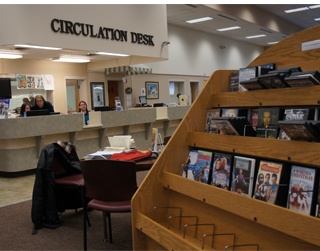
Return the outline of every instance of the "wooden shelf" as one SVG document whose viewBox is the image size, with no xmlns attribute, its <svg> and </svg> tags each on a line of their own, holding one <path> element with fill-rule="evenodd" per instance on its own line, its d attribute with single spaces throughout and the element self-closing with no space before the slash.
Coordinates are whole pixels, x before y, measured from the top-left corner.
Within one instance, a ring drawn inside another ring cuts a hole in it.
<svg viewBox="0 0 320 251">
<path fill-rule="evenodd" d="M 199 132 L 190 132 L 188 135 L 188 145 L 191 147 L 195 147 L 209 149 L 213 149 L 216 151 L 228 152 L 234 154 L 257 157 L 257 158 L 276 159 L 283 162 L 287 162 L 303 164 L 319 167 L 319 158 L 318 154 L 320 151 L 320 143 L 310 142 L 292 141 L 273 139 L 227 135 L 218 135 Z"/>
<path fill-rule="evenodd" d="M 197 239 L 182 238 L 180 233 L 166 227 L 153 219 L 152 212 L 154 207 L 174 208 L 180 207 L 183 215 L 197 216 L 199 224 L 214 224 L 216 234 L 231 233 L 236 236 L 235 245 L 254 244 L 259 244 L 259 250 L 320 250 L 320 238 L 317 230 L 320 229 L 320 218 L 303 214 L 283 207 L 261 201 L 182 177 L 182 166 L 187 160 L 190 149 L 194 147 L 240 155 L 272 160 L 287 163 L 293 163 L 320 168 L 320 143 L 291 141 L 240 136 L 222 135 L 217 135 L 205 133 L 205 122 L 207 108 L 247 108 L 272 107 L 320 107 L 320 86 L 297 87 L 291 88 L 261 90 L 245 92 L 228 92 L 230 75 L 235 70 L 220 70 L 213 73 L 172 136 L 170 142 L 164 149 L 136 193 L 132 200 L 133 250 L 201 250 L 201 240 Z M 316 40 L 320 30 L 320 25 L 296 34 L 269 48 L 248 66 L 254 66 L 274 62 L 277 68 L 300 66 L 303 71 L 320 70 L 320 49 L 301 51 L 301 43 Z M 214 239 L 213 250 L 222 250 L 230 243 L 221 237 Z M 162 210 L 159 216 L 163 223 L 168 216 L 168 210 Z M 213 249 L 207 242 L 204 249 Z M 206 233 L 198 230 L 200 236 Z"/>
</svg>

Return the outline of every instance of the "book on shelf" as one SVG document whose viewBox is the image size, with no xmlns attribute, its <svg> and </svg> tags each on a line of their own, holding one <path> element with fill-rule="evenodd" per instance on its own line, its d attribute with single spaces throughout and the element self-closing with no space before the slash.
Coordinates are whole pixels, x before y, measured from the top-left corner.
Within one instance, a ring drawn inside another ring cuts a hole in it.
<svg viewBox="0 0 320 251">
<path fill-rule="evenodd" d="M 248 111 L 247 109 L 231 108 L 223 108 L 221 109 L 221 113 L 220 117 L 238 117 L 247 116 Z"/>
<path fill-rule="evenodd" d="M 316 187 L 316 180 L 318 183 L 318 178 L 319 174 L 317 175 L 316 169 L 309 167 L 294 165 L 292 165 L 291 170 L 289 188 L 288 194 L 287 207 L 292 210 L 308 215 L 315 215 L 319 212 L 316 212 L 317 208 L 316 209 L 317 201 L 317 193 L 318 187 Z"/>
<path fill-rule="evenodd" d="M 232 92 L 238 92 L 239 88 L 239 71 L 234 71 L 236 72 L 231 72 L 230 77 L 229 91 Z"/>
<path fill-rule="evenodd" d="M 319 85 L 320 83 L 320 73 L 317 71 L 309 71 L 307 72 L 295 72 L 293 73 L 289 76 L 285 78 L 286 83 L 291 87 L 310 86 L 315 85 Z"/>
<path fill-rule="evenodd" d="M 230 177 L 231 169 L 233 158 L 234 157 L 230 154 L 215 152 L 214 151 L 213 158 L 213 162 L 212 173 L 210 181 L 210 185 L 228 190 L 230 190 L 230 184 L 231 180 Z"/>
<path fill-rule="evenodd" d="M 258 171 L 257 172 L 255 186 L 253 196 L 253 198 L 273 204 L 276 204 L 277 197 L 279 189 L 280 180 L 282 172 L 283 167 L 283 163 L 281 163 L 270 161 L 261 160 L 259 163 Z"/>
<path fill-rule="evenodd" d="M 252 109 L 248 109 L 248 119 L 250 124 L 255 131 L 258 124 L 258 108 L 250 108 Z"/>
<path fill-rule="evenodd" d="M 245 136 L 255 136 L 255 131 L 252 127 L 249 121 L 248 121 L 246 117 L 221 117 L 217 118 L 211 119 L 213 127 L 217 129 L 217 133 L 220 134 L 230 135 Z"/>
<path fill-rule="evenodd" d="M 315 108 L 286 108 L 285 107 L 284 112 L 283 120 L 313 120 L 315 115 Z"/>
<path fill-rule="evenodd" d="M 195 165 L 196 165 L 198 153 L 198 149 L 190 149 L 188 157 L 186 163 L 185 162 L 182 166 L 182 176 L 186 178 L 194 180 Z"/>
<path fill-rule="evenodd" d="M 252 197 L 253 188 L 254 182 L 254 175 L 256 163 L 256 159 L 252 158 L 245 157 L 239 156 L 234 156 L 233 162 L 231 187 L 231 191 L 235 192 L 236 193 L 250 197 Z"/>
<path fill-rule="evenodd" d="M 198 149 L 191 149 L 189 153 L 188 159 L 184 168 L 182 175 L 183 176 L 189 179 L 197 181 L 208 184 L 209 180 L 209 175 L 213 153 L 214 152 Z"/>
<path fill-rule="evenodd" d="M 309 120 L 283 120 L 278 122 L 279 127 L 283 130 L 283 131 L 290 139 L 291 140 L 302 141 L 315 142 L 319 142 L 320 138 L 319 121 Z"/>
<path fill-rule="evenodd" d="M 287 121 L 292 120 L 315 120 L 315 108 L 286 108 L 285 110 L 284 108 L 284 113 L 283 120 Z M 290 137 L 284 132 L 282 128 L 279 129 L 278 139 L 289 140 L 290 140 Z"/>
<path fill-rule="evenodd" d="M 273 73 L 269 72 L 268 74 L 262 75 L 258 77 L 258 80 L 261 84 L 263 86 L 267 89 L 281 88 L 285 88 L 290 86 L 284 81 L 284 77 L 279 73 Z"/>
<path fill-rule="evenodd" d="M 220 112 L 222 111 L 218 108 L 216 109 L 208 109 L 206 112 L 206 126 L 205 131 L 209 133 L 213 133 L 217 134 L 217 130 L 211 122 L 213 118 L 220 117 Z"/>
<path fill-rule="evenodd" d="M 316 205 L 315 216 L 319 218 L 320 218 L 320 179 L 318 176 L 318 180 L 316 184 L 318 184 L 318 189 L 316 199 Z"/>
<path fill-rule="evenodd" d="M 252 66 L 254 67 L 248 67 L 240 68 L 239 71 L 239 91 L 247 91 L 247 89 L 242 86 L 242 82 L 247 81 L 258 76 L 258 70 L 259 70 L 257 66 Z"/>
<path fill-rule="evenodd" d="M 245 80 L 241 82 L 241 86 L 247 90 L 248 91 L 264 89 L 266 89 L 266 87 L 257 79 L 259 78 L 250 78 L 252 79 Z"/>
<path fill-rule="evenodd" d="M 278 122 L 281 118 L 282 120 L 283 112 L 283 108 L 275 107 L 260 107 L 262 108 L 258 108 L 258 124 L 256 128 L 256 135 L 257 137 L 268 138 L 277 138 L 278 134 Z"/>
<path fill-rule="evenodd" d="M 267 74 L 271 71 L 272 71 L 276 70 L 276 66 L 275 63 L 268 63 L 270 64 L 266 64 L 260 65 L 258 67 L 258 76 Z"/>
</svg>

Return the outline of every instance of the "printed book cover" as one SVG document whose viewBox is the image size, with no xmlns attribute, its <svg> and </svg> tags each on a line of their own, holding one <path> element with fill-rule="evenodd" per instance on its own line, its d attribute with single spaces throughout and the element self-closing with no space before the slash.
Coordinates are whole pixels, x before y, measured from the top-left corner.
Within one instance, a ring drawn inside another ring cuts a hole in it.
<svg viewBox="0 0 320 251">
<path fill-rule="evenodd" d="M 213 164 L 211 181 L 211 185 L 214 186 L 228 190 L 230 190 L 230 177 L 232 161 L 233 160 L 232 155 L 228 154 L 215 152 L 213 156 Z"/>
<path fill-rule="evenodd" d="M 316 217 L 320 218 L 320 182 L 318 179 L 318 191 L 316 201 L 317 201 L 316 204 L 316 208 L 315 213 Z"/>
<path fill-rule="evenodd" d="M 315 186 L 316 170 L 312 168 L 302 166 L 292 165 L 290 179 L 289 187 L 288 202 L 288 208 L 295 211 L 308 215 L 310 215 L 313 207 L 313 201 L 314 201 L 313 197 Z"/>
<path fill-rule="evenodd" d="M 238 92 L 239 86 L 239 71 L 235 71 L 237 72 L 231 72 L 230 76 L 230 80 L 229 91 L 232 92 Z"/>
<path fill-rule="evenodd" d="M 207 184 L 208 184 L 211 164 L 213 153 L 214 152 L 203 150 L 198 150 L 197 160 L 195 166 L 194 176 L 194 180 Z"/>
<path fill-rule="evenodd" d="M 253 109 L 249 109 L 248 115 L 248 119 L 250 124 L 255 131 L 258 124 L 258 108 L 251 108 Z"/>
<path fill-rule="evenodd" d="M 194 176 L 195 168 L 197 160 L 198 154 L 198 149 L 191 149 L 188 156 L 186 163 L 182 165 L 182 176 L 186 178 L 194 180 Z"/>
<path fill-rule="evenodd" d="M 301 141 L 316 142 L 320 141 L 320 132 L 317 127 L 317 122 L 312 120 L 287 120 L 285 121 L 279 121 L 278 124 L 279 126 L 290 139 L 291 140 Z"/>
<path fill-rule="evenodd" d="M 269 161 L 265 161 L 261 160 L 259 164 L 254 191 L 253 198 L 273 204 L 276 204 L 276 201 L 279 188 L 280 181 L 283 165 L 282 163 L 273 162 Z"/>
<path fill-rule="evenodd" d="M 212 124 L 212 119 L 219 117 L 220 117 L 220 109 L 216 108 L 218 109 L 208 109 L 206 113 L 206 127 L 205 131 L 209 133 L 211 133 L 218 134 L 217 129 L 214 124 L 213 122 Z"/>
<path fill-rule="evenodd" d="M 197 181 L 208 184 L 209 179 L 209 175 L 213 153 L 214 152 L 204 150 L 196 149 L 191 149 L 189 155 L 187 162 L 187 167 L 183 174 L 184 177 Z"/>
<path fill-rule="evenodd" d="M 252 158 L 238 156 L 234 156 L 232 172 L 232 182 L 231 191 L 236 192 L 236 193 L 250 197 L 252 197 L 253 188 L 254 182 L 254 176 L 256 161 L 256 159 Z"/>
<path fill-rule="evenodd" d="M 237 117 L 239 112 L 239 109 L 237 108 L 230 109 L 224 108 L 222 108 L 221 115 L 221 117 Z"/>
<path fill-rule="evenodd" d="M 282 119 L 283 112 L 283 108 L 273 107 L 261 107 L 263 108 L 258 108 L 258 124 L 256 130 L 256 135 L 257 137 L 268 138 L 277 138 L 278 136 L 278 125 L 277 125 L 279 120 Z"/>
<path fill-rule="evenodd" d="M 223 117 L 225 118 L 220 117 L 222 118 L 215 118 L 211 120 L 212 128 L 215 128 L 216 130 L 216 134 L 234 135 L 239 135 L 238 131 L 234 127 L 228 117 Z"/>
<path fill-rule="evenodd" d="M 284 121 L 297 120 L 311 120 L 315 118 L 315 108 L 287 108 L 285 109 L 284 110 L 284 114 L 283 119 Z M 289 136 L 286 134 L 282 128 L 279 129 L 278 139 L 287 140 L 291 140 Z"/>
</svg>

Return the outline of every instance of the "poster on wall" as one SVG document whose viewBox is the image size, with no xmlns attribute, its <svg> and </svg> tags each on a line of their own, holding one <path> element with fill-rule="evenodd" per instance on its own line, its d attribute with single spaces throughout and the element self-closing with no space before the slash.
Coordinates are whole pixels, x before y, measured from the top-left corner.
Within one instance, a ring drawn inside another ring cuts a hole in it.
<svg viewBox="0 0 320 251">
<path fill-rule="evenodd" d="M 147 99 L 159 99 L 159 83 L 157 82 L 145 82 L 146 91 L 146 95 Z"/>
<path fill-rule="evenodd" d="M 92 109 L 94 109 L 94 107 L 98 107 L 105 106 L 105 100 L 104 87 L 104 83 L 102 82 L 92 82 L 90 83 L 91 89 L 91 93 Z"/>
<path fill-rule="evenodd" d="M 53 75 L 44 75 L 38 74 L 40 75 L 24 74 L 17 74 L 16 77 L 17 83 L 18 81 L 17 89 L 37 89 L 54 90 L 54 80 Z"/>
<path fill-rule="evenodd" d="M 8 112 L 10 103 L 10 99 L 0 99 L 0 116 L 1 120 L 3 118 L 7 118 L 8 116 Z"/>
</svg>

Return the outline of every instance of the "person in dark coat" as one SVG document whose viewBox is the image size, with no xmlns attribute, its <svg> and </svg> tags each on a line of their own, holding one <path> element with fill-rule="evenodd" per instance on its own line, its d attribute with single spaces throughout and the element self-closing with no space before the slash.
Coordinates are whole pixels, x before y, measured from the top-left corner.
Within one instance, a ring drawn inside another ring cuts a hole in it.
<svg viewBox="0 0 320 251">
<path fill-rule="evenodd" d="M 46 101 L 44 97 L 41 95 L 36 95 L 35 100 L 35 104 L 36 105 L 32 106 L 31 110 L 37 110 L 48 109 L 50 113 L 51 112 L 54 112 L 54 108 L 52 104 L 48 101 Z"/>
</svg>

